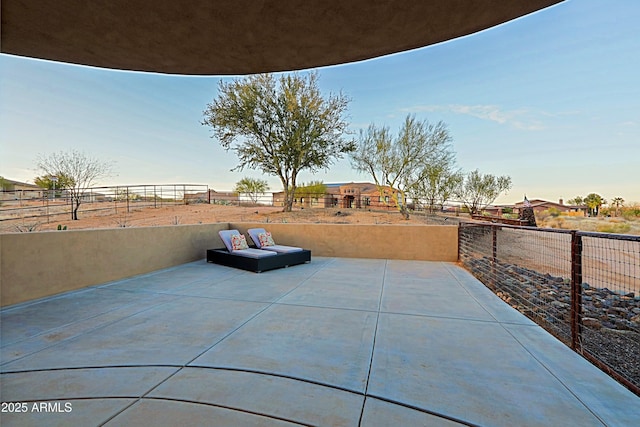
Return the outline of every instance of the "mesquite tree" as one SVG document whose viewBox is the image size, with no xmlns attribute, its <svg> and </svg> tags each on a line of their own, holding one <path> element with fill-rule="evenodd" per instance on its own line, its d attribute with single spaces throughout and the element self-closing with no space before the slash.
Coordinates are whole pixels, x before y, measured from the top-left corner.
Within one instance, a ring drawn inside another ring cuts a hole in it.
<svg viewBox="0 0 640 427">
<path fill-rule="evenodd" d="M 489 174 L 482 174 L 477 169 L 468 173 L 455 191 L 457 195 L 472 215 L 479 213 L 492 203 L 500 194 L 509 190 L 512 186 L 512 182 L 510 176 L 496 176 Z"/>
<path fill-rule="evenodd" d="M 89 156 L 84 153 L 74 150 L 70 150 L 44 155 L 39 155 L 37 162 L 37 166 L 46 176 L 65 177 L 65 179 L 58 182 L 57 188 L 68 192 L 71 202 L 71 216 L 72 220 L 78 220 L 77 212 L 82 201 L 83 197 L 87 190 L 96 184 L 99 179 L 112 176 L 113 166 L 112 162 L 103 161 Z"/>
<path fill-rule="evenodd" d="M 246 194 L 250 199 L 253 204 L 257 204 L 260 197 L 266 193 L 270 188 L 267 181 L 262 179 L 258 179 L 249 177 L 245 177 L 236 183 L 233 191 L 240 194 Z"/>
<path fill-rule="evenodd" d="M 202 124 L 212 127 L 213 135 L 226 150 L 232 149 L 238 155 L 239 163 L 233 170 L 241 170 L 247 167 L 259 170 L 266 174 L 278 176 L 283 186 L 285 195 L 284 211 L 291 211 L 299 173 L 305 169 L 313 172 L 327 168 L 337 159 L 354 149 L 354 142 L 346 138 L 348 124 L 345 117 L 349 99 L 342 94 L 322 96 L 318 87 L 318 74 L 314 72 L 304 76 L 297 73 L 281 75 L 277 80 L 272 74 L 254 75 L 228 82 L 220 81 L 217 98 L 206 107 Z"/>
<path fill-rule="evenodd" d="M 406 202 L 407 196 L 416 196 L 420 191 L 420 186 L 427 178 L 430 171 L 436 166 L 449 170 L 454 160 L 454 156 L 450 146 L 451 137 L 445 124 L 441 121 L 434 125 L 429 123 L 425 120 L 419 122 L 413 115 L 408 115 L 400 129 L 397 136 L 392 136 L 388 127 L 377 127 L 372 123 L 366 131 L 361 131 L 357 149 L 351 154 L 352 166 L 357 170 L 368 174 L 372 177 L 382 196 L 385 188 L 390 190 L 396 206 L 405 219 L 409 219 L 409 213 Z"/>
</svg>

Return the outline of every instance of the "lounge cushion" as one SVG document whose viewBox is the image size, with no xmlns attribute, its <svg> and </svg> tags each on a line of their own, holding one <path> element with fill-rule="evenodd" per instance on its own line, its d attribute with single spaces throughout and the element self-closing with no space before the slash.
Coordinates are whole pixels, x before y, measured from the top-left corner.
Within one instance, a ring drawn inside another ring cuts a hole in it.
<svg viewBox="0 0 640 427">
<path fill-rule="evenodd" d="M 235 250 L 234 249 L 233 254 L 247 257 L 252 258 L 261 258 L 278 255 L 277 253 L 272 251 L 267 251 L 259 249 L 251 248 L 247 248 L 249 249 Z"/>
<path fill-rule="evenodd" d="M 266 246 L 262 247 L 262 250 L 275 252 L 278 253 L 284 253 L 299 252 L 303 250 L 302 248 L 289 246 L 281 245 L 274 245 L 270 246 Z"/>
<path fill-rule="evenodd" d="M 252 229 L 248 229 L 247 231 L 249 235 L 255 244 L 257 248 L 261 249 L 262 247 L 259 237 L 259 234 L 264 233 L 266 233 L 266 230 L 262 228 L 256 228 Z"/>
<path fill-rule="evenodd" d="M 303 250 L 302 248 L 275 244 L 275 243 L 269 232 L 262 228 L 256 228 L 247 230 L 249 235 L 255 244 L 257 248 L 271 251 L 281 253 L 285 253 L 298 252 Z M 263 244 L 267 242 L 267 245 Z"/>
<path fill-rule="evenodd" d="M 240 235 L 240 232 L 237 230 L 222 230 L 218 232 L 218 233 L 225 246 L 229 252 L 233 252 L 233 247 L 231 239 L 233 235 Z"/>
<path fill-rule="evenodd" d="M 298 252 L 303 250 L 302 248 L 275 244 L 269 232 L 262 228 L 254 228 L 247 231 L 249 235 L 254 242 L 257 248 L 275 252 L 280 253 L 285 253 Z M 266 241 L 267 245 L 262 244 Z M 270 242 L 268 238 L 268 237 L 270 237 Z"/>
</svg>

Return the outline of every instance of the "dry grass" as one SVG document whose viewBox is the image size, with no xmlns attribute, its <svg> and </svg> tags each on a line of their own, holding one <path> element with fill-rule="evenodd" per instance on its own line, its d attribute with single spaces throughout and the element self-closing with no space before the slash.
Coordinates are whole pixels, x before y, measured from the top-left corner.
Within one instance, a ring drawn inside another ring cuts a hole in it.
<svg viewBox="0 0 640 427">
<path fill-rule="evenodd" d="M 630 220 L 620 217 L 601 217 L 593 218 L 578 216 L 560 215 L 558 216 L 548 216 L 537 219 L 539 227 L 596 232 L 623 234 L 640 235 L 640 218 Z"/>
</svg>

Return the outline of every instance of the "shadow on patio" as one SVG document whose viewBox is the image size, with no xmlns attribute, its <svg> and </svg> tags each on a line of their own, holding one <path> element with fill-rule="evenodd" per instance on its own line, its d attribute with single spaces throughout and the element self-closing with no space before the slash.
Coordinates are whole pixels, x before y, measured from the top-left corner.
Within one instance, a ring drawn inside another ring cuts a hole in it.
<svg viewBox="0 0 640 427">
<path fill-rule="evenodd" d="M 633 425 L 640 417 L 637 397 L 505 303 L 463 269 L 452 263 L 419 261 L 313 257 L 312 263 L 256 274 L 200 261 L 2 309 L 2 400 L 27 413 L 2 413 L 2 425 L 319 425 L 331 426 L 446 425 L 536 426 L 545 425 Z"/>
</svg>

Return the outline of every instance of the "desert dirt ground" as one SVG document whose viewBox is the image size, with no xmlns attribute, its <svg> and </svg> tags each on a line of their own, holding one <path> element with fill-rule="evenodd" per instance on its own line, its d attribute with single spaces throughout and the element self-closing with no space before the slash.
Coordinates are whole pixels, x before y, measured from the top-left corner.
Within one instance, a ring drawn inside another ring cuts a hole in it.
<svg viewBox="0 0 640 427">
<path fill-rule="evenodd" d="M 445 217 L 417 213 L 411 216 L 409 220 L 404 220 L 396 209 L 382 210 L 327 208 L 296 209 L 292 212 L 284 213 L 281 207 L 259 206 L 235 206 L 206 204 L 184 205 L 172 205 L 160 207 L 144 207 L 131 204 L 128 209 L 124 206 L 106 209 L 100 205 L 100 210 L 90 210 L 90 206 L 80 206 L 86 210 L 79 212 L 79 220 L 71 220 L 68 208 L 59 210 L 59 214 L 52 214 L 53 209 L 49 210 L 50 215 L 44 215 L 37 218 L 17 217 L 0 221 L 0 232 L 48 231 L 57 229 L 59 225 L 70 230 L 105 228 L 160 226 L 215 223 L 223 222 L 320 223 L 353 224 L 397 224 L 412 225 L 443 222 Z"/>
</svg>

